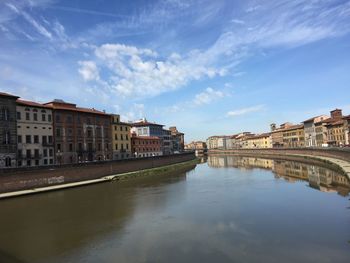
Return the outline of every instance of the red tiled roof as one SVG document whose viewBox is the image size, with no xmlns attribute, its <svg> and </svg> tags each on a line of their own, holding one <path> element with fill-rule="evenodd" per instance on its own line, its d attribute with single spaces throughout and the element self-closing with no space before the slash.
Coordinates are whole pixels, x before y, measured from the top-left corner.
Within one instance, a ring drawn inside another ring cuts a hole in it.
<svg viewBox="0 0 350 263">
<path fill-rule="evenodd" d="M 2 92 L 0 92 L 0 96 L 4 96 L 8 97 L 19 98 L 19 97 L 8 93 Z"/>
<path fill-rule="evenodd" d="M 88 113 L 102 115 L 109 115 L 104 112 L 95 109 L 76 107 L 69 107 L 61 105 L 45 104 L 47 106 L 51 107 L 52 109 L 59 110 L 75 111 L 76 112 Z"/>
<path fill-rule="evenodd" d="M 293 125 L 288 127 L 282 130 L 285 131 L 294 130 L 304 128 L 304 125 L 302 124 L 296 124 L 298 125 Z"/>
<path fill-rule="evenodd" d="M 44 108 L 51 108 L 51 107 L 46 105 L 31 101 L 27 101 L 19 99 L 16 100 L 17 104 L 25 106 L 37 107 Z"/>
<path fill-rule="evenodd" d="M 139 121 L 141 122 L 136 122 L 131 124 L 131 125 L 136 127 L 145 126 L 153 125 L 157 126 L 161 126 L 163 127 L 164 125 L 153 123 L 146 121 Z"/>
<path fill-rule="evenodd" d="M 261 134 L 255 135 L 251 137 L 246 138 L 248 139 L 246 140 L 255 139 L 261 138 L 268 137 L 272 134 L 270 133 L 265 133 Z"/>
<path fill-rule="evenodd" d="M 154 136 L 133 136 L 130 138 L 134 139 L 138 139 L 153 140 L 158 140 L 161 138 Z"/>
</svg>

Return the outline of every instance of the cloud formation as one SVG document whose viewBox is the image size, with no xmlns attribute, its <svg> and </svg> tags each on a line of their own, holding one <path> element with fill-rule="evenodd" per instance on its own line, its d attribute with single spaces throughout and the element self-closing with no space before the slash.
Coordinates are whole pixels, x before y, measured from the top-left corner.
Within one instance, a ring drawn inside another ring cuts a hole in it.
<svg viewBox="0 0 350 263">
<path fill-rule="evenodd" d="M 203 63 L 202 56 L 204 55 L 198 51 L 194 51 L 181 57 L 179 54 L 174 53 L 165 58 L 160 58 L 156 51 L 120 44 L 105 44 L 96 48 L 94 52 L 96 64 L 91 61 L 81 61 L 79 70 L 85 81 L 96 80 L 94 77 L 90 77 L 91 69 L 97 72 L 97 68 L 104 70 L 108 77 L 104 80 L 108 85 L 111 91 L 116 93 L 124 97 L 137 97 L 142 98 L 155 96 L 165 92 L 178 89 L 184 86 L 193 80 L 199 80 L 205 78 L 212 78 L 218 76 L 222 76 L 226 73 L 224 68 L 217 68 L 209 63 Z"/>
<path fill-rule="evenodd" d="M 224 97 L 224 92 L 219 90 L 214 90 L 213 88 L 209 87 L 206 90 L 200 93 L 196 94 L 194 99 L 193 102 L 196 105 L 210 104 L 212 102 L 216 100 Z"/>
<path fill-rule="evenodd" d="M 257 112 L 263 110 L 265 107 L 265 105 L 257 105 L 255 106 L 249 107 L 235 110 L 227 112 L 227 116 L 232 117 L 234 117 L 249 114 L 247 113 Z"/>
</svg>

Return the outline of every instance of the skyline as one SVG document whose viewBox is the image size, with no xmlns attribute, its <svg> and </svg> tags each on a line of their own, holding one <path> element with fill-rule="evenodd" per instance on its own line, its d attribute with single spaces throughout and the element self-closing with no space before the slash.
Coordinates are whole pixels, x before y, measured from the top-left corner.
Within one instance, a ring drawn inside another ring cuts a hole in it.
<svg viewBox="0 0 350 263">
<path fill-rule="evenodd" d="M 265 1 L 263 5 L 258 5 L 256 1 L 184 1 L 175 0 L 161 1 L 134 1 L 133 5 L 121 2 L 105 1 L 84 2 L 76 1 L 13 1 L 5 0 L 0 6 L 0 77 L 1 91 L 17 94 L 24 99 L 46 102 L 57 98 L 83 106 L 120 114 L 127 120 L 132 121 L 143 117 L 168 126 L 175 125 L 186 134 L 186 141 L 202 140 L 213 134 L 232 134 L 247 130 L 261 132 L 268 130 L 270 123 L 301 122 L 304 118 L 324 114 L 335 108 L 342 108 L 347 115 L 350 111 L 348 90 L 350 58 L 349 48 L 350 12 L 350 1 L 278 1 Z"/>
</svg>

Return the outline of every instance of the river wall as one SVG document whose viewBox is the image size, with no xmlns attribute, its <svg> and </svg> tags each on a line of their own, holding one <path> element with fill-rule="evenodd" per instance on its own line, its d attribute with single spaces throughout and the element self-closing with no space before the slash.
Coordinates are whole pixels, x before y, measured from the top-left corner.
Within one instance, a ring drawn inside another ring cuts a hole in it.
<svg viewBox="0 0 350 263">
<path fill-rule="evenodd" d="M 208 152 L 212 154 L 219 153 L 250 156 L 278 156 L 299 155 L 319 157 L 328 157 L 350 162 L 350 149 L 346 148 L 273 148 L 271 149 L 243 149 L 221 150 L 211 150 Z"/>
<path fill-rule="evenodd" d="M 36 188 L 56 185 L 83 181 L 97 179 L 105 176 L 114 175 L 132 172 L 164 166 L 188 161 L 196 159 L 194 152 L 188 152 L 179 154 L 163 156 L 141 158 L 102 162 L 87 163 L 67 165 L 57 166 L 35 167 L 4 169 L 0 170 L 0 193 L 11 192 Z"/>
</svg>

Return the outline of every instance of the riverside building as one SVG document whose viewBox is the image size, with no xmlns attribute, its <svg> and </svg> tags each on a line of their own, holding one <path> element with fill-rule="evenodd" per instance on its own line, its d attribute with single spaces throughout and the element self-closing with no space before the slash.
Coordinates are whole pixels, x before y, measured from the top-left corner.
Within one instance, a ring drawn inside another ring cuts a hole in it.
<svg viewBox="0 0 350 263">
<path fill-rule="evenodd" d="M 18 97 L 7 93 L 0 92 L 0 168 L 5 168 L 16 167 L 17 142 L 17 134 L 16 111 L 16 101 Z"/>
<path fill-rule="evenodd" d="M 54 153 L 53 130 L 52 111 L 50 107 L 34 102 L 21 100 L 17 99 L 17 144 L 18 142 L 17 163 L 17 167 L 26 166 L 31 166 L 54 165 Z"/>
<path fill-rule="evenodd" d="M 161 149 L 162 144 L 160 138 L 155 136 L 137 136 L 136 133 L 133 133 L 131 139 L 132 152 L 135 158 L 144 157 L 148 157 L 159 156 L 163 155 L 163 153 Z"/>
<path fill-rule="evenodd" d="M 112 133 L 113 158 L 115 160 L 121 159 L 130 158 L 132 157 L 131 142 L 131 133 L 130 135 L 131 126 L 129 123 L 125 123 L 120 121 L 120 115 L 114 114 L 112 114 L 111 117 L 112 125 L 111 129 Z"/>
<path fill-rule="evenodd" d="M 77 105 L 72 103 L 68 103 L 62 100 L 55 100 L 44 105 L 51 107 L 53 111 L 53 124 L 55 143 L 55 148 L 56 164 L 69 164 L 83 162 L 110 160 L 112 159 L 111 134 L 111 117 L 104 112 L 94 109 L 77 107 Z"/>
</svg>

